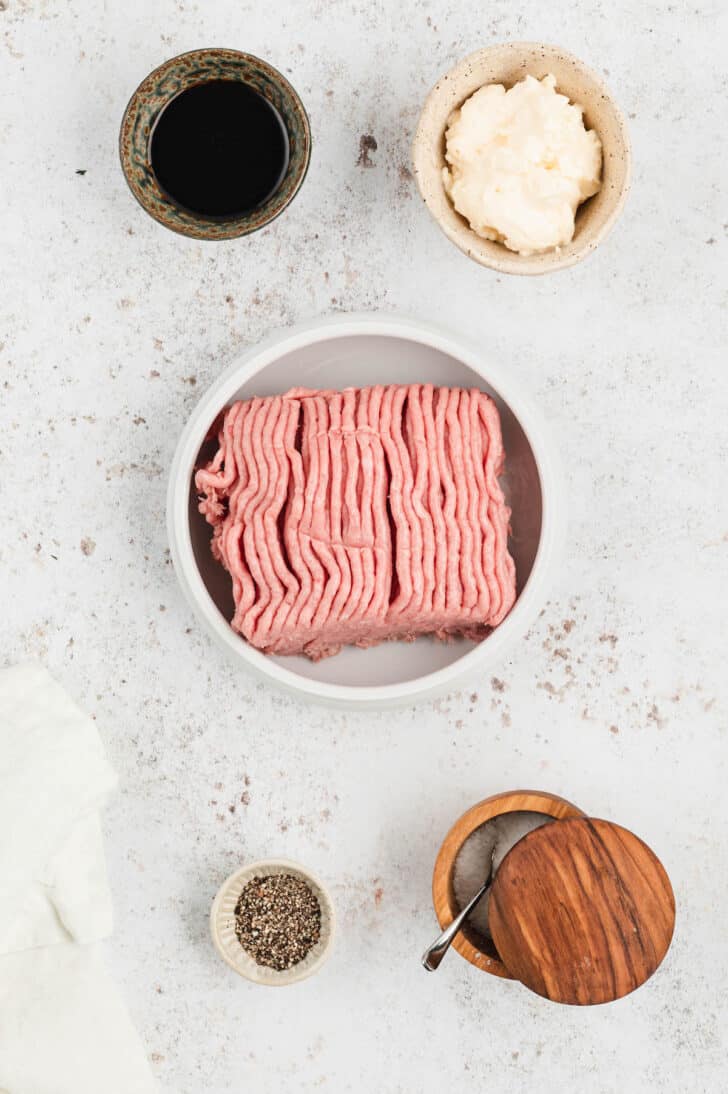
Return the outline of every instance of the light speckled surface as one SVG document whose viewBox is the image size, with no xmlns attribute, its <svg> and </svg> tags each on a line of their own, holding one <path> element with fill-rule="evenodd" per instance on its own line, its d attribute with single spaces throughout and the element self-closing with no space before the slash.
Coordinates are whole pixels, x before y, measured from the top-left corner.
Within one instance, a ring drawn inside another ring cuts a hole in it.
<svg viewBox="0 0 728 1094">
<path fill-rule="evenodd" d="M 3 661 L 38 656 L 97 719 L 123 785 L 106 823 L 118 928 L 109 952 L 160 1079 L 183 1094 L 310 1092 L 528 1091 L 640 1094 L 647 1090 L 715 1093 L 725 1087 L 728 970 L 725 613 L 728 555 L 726 381 L 719 345 L 725 333 L 727 235 L 718 138 L 726 120 L 722 5 L 588 1 L 571 7 L 494 0 L 477 20 L 464 0 L 269 5 L 258 2 L 100 4 L 87 0 L 0 0 L 3 285 L 0 348 L 2 494 L 6 518 L 0 550 L 4 592 L 0 638 Z M 497 675 L 420 709 L 356 717 L 305 707 L 236 672 L 212 646 L 183 604 L 167 557 L 163 516 L 165 477 L 179 429 L 199 393 L 240 350 L 276 326 L 336 310 L 379 308 L 441 319 L 508 364 L 550 417 L 561 447 L 572 508 L 568 560 L 540 622 Z M 419 955 L 436 927 L 428 889 L 439 840 L 460 812 L 483 795 L 519 785 L 544 786 L 633 829 L 654 847 L 672 876 L 678 903 L 677 937 L 664 967 L 647 988 L 610 1008 L 581 1011 L 552 1007 L 516 986 L 480 975 L 454 955 L 434 977 L 420 970 Z M 571 270 L 539 280 L 499 277 L 459 255 L 416 200 L 407 151 L 422 99 L 439 74 L 476 46 L 508 37 L 557 41 L 602 73 L 630 120 L 635 157 L 634 187 L 621 221 L 593 259 Z M 176 237 L 145 217 L 128 193 L 117 160 L 117 129 L 128 96 L 148 70 L 175 52 L 211 43 L 265 55 L 288 75 L 310 109 L 315 143 L 311 172 L 293 207 L 271 227 L 249 240 L 211 246 Z M 206 920 L 217 885 L 240 861 L 272 853 L 304 861 L 330 885 L 340 919 L 336 951 L 319 977 L 280 993 L 244 984 L 214 956 Z"/>
</svg>

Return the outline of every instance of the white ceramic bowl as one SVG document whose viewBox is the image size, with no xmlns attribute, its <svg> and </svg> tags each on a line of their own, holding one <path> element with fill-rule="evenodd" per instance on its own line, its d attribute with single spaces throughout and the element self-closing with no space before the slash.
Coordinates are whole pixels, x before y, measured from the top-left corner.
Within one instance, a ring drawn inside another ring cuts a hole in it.
<svg viewBox="0 0 728 1094">
<path fill-rule="evenodd" d="M 223 960 L 240 975 L 253 982 L 268 986 L 285 986 L 305 979 L 314 974 L 328 958 L 333 944 L 335 925 L 335 914 L 329 893 L 317 878 L 298 864 L 284 859 L 269 859 L 255 862 L 240 869 L 228 877 L 218 891 L 211 909 L 210 926 L 213 943 Z M 267 876 L 277 874 L 290 874 L 303 880 L 308 884 L 318 899 L 321 910 L 321 936 L 319 941 L 302 961 L 289 969 L 281 971 L 259 965 L 241 946 L 235 933 L 235 909 L 242 890 L 256 876 Z"/>
<path fill-rule="evenodd" d="M 241 664 L 310 699 L 356 708 L 373 708 L 405 703 L 452 688 L 462 677 L 486 674 L 525 631 L 544 601 L 564 528 L 561 479 L 539 415 L 528 405 L 505 365 L 498 369 L 476 349 L 431 326 L 400 318 L 360 315 L 320 321 L 281 333 L 252 349 L 230 367 L 201 399 L 183 432 L 172 466 L 168 495 L 168 533 L 175 570 L 187 600 L 219 644 Z M 210 530 L 199 512 L 192 478 L 210 427 L 222 409 L 237 399 L 285 392 L 289 387 L 336 388 L 393 382 L 429 382 L 441 385 L 479 387 L 493 396 L 500 409 L 507 463 L 504 487 L 512 511 L 510 549 L 516 563 L 518 598 L 513 610 L 500 626 L 479 644 L 462 639 L 447 644 L 425 637 L 413 643 L 385 643 L 367 650 L 350 647 L 315 664 L 304 657 L 267 656 L 252 647 L 228 625 L 233 609 L 229 575 L 210 555 Z"/>
</svg>

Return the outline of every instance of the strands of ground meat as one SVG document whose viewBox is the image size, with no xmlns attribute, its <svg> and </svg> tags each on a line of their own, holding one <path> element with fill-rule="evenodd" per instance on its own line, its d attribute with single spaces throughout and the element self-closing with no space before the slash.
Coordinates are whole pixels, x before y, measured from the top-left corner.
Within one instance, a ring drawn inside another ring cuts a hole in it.
<svg viewBox="0 0 728 1094">
<path fill-rule="evenodd" d="M 224 412 L 215 456 L 195 474 L 201 512 L 213 528 L 212 552 L 231 574 L 235 611 L 231 626 L 264 653 L 305 654 L 314 659 L 334 654 L 346 643 L 368 646 L 387 639 L 412 640 L 421 634 L 482 636 L 504 619 L 515 601 L 515 567 L 507 546 L 510 513 L 499 482 L 505 459 L 496 404 L 481 391 L 417 385 L 387 385 L 341 392 L 294 389 L 287 394 L 235 403 Z"/>
</svg>

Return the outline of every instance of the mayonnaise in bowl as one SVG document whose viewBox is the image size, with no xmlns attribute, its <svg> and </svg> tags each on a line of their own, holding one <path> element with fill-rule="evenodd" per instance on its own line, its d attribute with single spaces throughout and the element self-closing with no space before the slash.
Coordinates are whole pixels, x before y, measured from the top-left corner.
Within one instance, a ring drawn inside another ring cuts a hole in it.
<svg viewBox="0 0 728 1094">
<path fill-rule="evenodd" d="M 473 93 L 449 119 L 445 137 L 447 166 L 443 170 L 444 187 L 453 205 L 479 236 L 499 242 L 523 256 L 558 250 L 574 238 L 576 212 L 580 204 L 598 192 L 601 186 L 602 147 L 599 135 L 585 127 L 581 108 L 556 91 L 556 78 L 550 74 L 538 80 L 529 75 L 508 90 L 501 84 L 486 85 Z"/>
</svg>

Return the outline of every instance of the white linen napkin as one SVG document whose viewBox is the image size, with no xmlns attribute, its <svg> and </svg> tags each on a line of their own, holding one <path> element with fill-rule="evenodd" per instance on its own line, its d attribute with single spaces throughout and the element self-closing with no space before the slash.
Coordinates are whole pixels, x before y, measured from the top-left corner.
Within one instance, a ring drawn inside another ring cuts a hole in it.
<svg viewBox="0 0 728 1094">
<path fill-rule="evenodd" d="M 158 1094 L 159 1090 L 121 998 L 103 966 L 97 943 L 111 933 L 111 905 L 98 812 L 117 783 L 92 720 L 82 713 L 45 669 L 35 664 L 0 670 L 0 1094 Z"/>
</svg>

